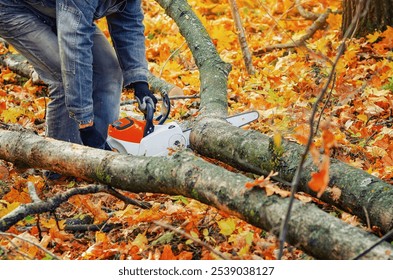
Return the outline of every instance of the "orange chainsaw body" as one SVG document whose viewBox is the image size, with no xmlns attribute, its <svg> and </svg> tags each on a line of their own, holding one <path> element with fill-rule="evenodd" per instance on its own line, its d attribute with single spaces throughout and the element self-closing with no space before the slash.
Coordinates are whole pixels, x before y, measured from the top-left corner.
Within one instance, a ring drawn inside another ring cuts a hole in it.
<svg viewBox="0 0 393 280">
<path fill-rule="evenodd" d="M 108 135 L 113 138 L 128 142 L 139 143 L 142 141 L 146 122 L 141 120 L 139 120 L 129 117 L 121 118 L 109 126 L 108 131 Z"/>
</svg>

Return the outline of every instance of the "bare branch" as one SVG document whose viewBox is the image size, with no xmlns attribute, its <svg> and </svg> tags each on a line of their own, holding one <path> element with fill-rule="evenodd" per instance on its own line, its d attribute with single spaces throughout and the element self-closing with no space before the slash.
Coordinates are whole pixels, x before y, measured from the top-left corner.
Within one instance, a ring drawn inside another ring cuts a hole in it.
<svg viewBox="0 0 393 280">
<path fill-rule="evenodd" d="M 71 197 L 75 195 L 81 194 L 85 194 L 103 192 L 119 197 L 121 194 L 111 188 L 107 186 L 101 185 L 87 185 L 89 186 L 78 188 L 74 188 L 63 193 L 60 193 L 50 198 L 46 201 L 43 201 L 38 198 L 38 200 L 31 203 L 21 205 L 0 219 L 0 231 L 5 231 L 10 228 L 14 224 L 28 216 L 28 215 L 44 213 L 45 212 L 52 212 L 63 203 L 67 201 Z M 127 197 L 127 203 L 135 205 L 139 207 L 145 208 L 149 207 L 149 205 Z"/>
<path fill-rule="evenodd" d="M 306 34 L 302 36 L 302 37 L 295 41 L 293 41 L 283 44 L 279 44 L 267 46 L 253 52 L 255 56 L 260 56 L 267 52 L 269 52 L 278 49 L 282 49 L 293 48 L 303 46 L 305 45 L 305 42 L 313 36 L 317 30 L 322 29 L 325 25 L 327 19 L 332 10 L 328 9 L 327 10 L 327 11 L 319 16 L 307 30 Z"/>
<path fill-rule="evenodd" d="M 302 5 L 301 0 L 296 0 L 295 4 L 300 15 L 305 18 L 308 19 L 313 20 L 317 20 L 320 15 L 306 10 Z"/>
<path fill-rule="evenodd" d="M 236 0 L 229 0 L 229 1 L 231 8 L 232 14 L 235 24 L 236 30 L 238 35 L 238 39 L 240 44 L 245 64 L 248 74 L 252 75 L 256 72 L 253 66 L 252 61 L 251 53 L 248 47 L 248 46 L 244 29 L 241 20 Z"/>
<path fill-rule="evenodd" d="M 60 258 L 45 248 L 41 246 L 41 245 L 31 241 L 27 239 L 20 236 L 16 235 L 12 233 L 9 233 L 0 231 L 0 235 L 5 236 L 10 236 L 18 239 L 28 243 L 32 245 L 37 247 L 38 248 L 43 251 L 53 259 L 60 260 Z M 15 243 L 14 245 L 16 246 Z"/>
</svg>

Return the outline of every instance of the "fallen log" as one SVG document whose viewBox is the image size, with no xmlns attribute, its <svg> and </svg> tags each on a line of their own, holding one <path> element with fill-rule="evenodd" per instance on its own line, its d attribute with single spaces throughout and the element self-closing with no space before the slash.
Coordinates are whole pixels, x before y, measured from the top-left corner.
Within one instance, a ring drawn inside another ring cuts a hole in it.
<svg viewBox="0 0 393 280">
<path fill-rule="evenodd" d="M 304 150 L 304 147 L 293 142 L 283 140 L 280 152 L 275 149 L 271 138 L 258 132 L 241 130 L 221 122 L 206 119 L 194 126 L 191 135 L 192 148 L 206 156 L 217 159 L 240 169 L 262 175 L 273 171 L 277 172 L 280 179 L 291 182 Z M 369 174 L 361 169 L 355 168 L 336 159 L 331 159 L 329 186 L 320 199 L 339 208 L 355 215 L 365 221 L 369 220 L 371 225 L 379 227 L 383 233 L 393 228 L 393 186 L 376 177 Z M 316 194 L 308 188 L 308 183 L 311 179 L 311 173 L 318 171 L 310 156 L 306 161 L 301 177 L 299 190 L 314 195 Z"/>
<path fill-rule="evenodd" d="M 196 199 L 202 202 L 237 216 L 254 225 L 277 234 L 288 205 L 288 198 L 282 198 L 276 195 L 267 196 L 264 190 L 257 188 L 250 189 L 245 188 L 245 184 L 253 180 L 243 175 L 233 173 L 205 161 L 186 151 L 176 153 L 169 157 L 138 157 L 100 150 L 46 138 L 27 132 L 0 130 L 0 159 L 12 162 L 19 166 L 47 169 L 66 174 L 96 181 L 120 189 L 131 192 L 149 192 L 181 195 Z M 288 230 L 288 242 L 309 254 L 319 259 L 351 259 L 377 241 L 377 237 L 360 229 L 347 224 L 319 209 L 313 204 L 295 201 L 292 216 Z M 370 259 L 393 259 L 393 246 L 385 242 L 363 257 Z"/>
</svg>

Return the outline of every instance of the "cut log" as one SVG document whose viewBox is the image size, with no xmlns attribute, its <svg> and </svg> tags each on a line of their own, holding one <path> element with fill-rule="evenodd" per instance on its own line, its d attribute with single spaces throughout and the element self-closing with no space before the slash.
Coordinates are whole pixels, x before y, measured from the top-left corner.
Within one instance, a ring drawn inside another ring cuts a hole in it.
<svg viewBox="0 0 393 280">
<path fill-rule="evenodd" d="M 278 178 L 291 182 L 304 150 L 304 147 L 293 142 L 283 140 L 279 153 L 274 147 L 272 139 L 265 135 L 254 131 L 247 131 L 236 128 L 221 122 L 207 119 L 203 122 L 199 122 L 193 129 L 190 141 L 193 149 L 206 156 L 217 159 L 243 170 L 263 175 L 272 171 L 278 172 Z M 364 221 L 370 220 L 371 225 L 379 227 L 384 233 L 393 228 L 393 186 L 372 175 L 360 169 L 353 167 L 335 159 L 331 159 L 329 187 L 322 196 L 322 200 L 359 217 Z M 299 190 L 310 194 L 315 195 L 308 187 L 312 172 L 317 171 L 310 155 L 307 160 L 302 175 Z M 341 195 L 337 196 L 335 190 L 339 190 Z"/>
<path fill-rule="evenodd" d="M 245 183 L 253 181 L 248 177 L 230 172 L 220 167 L 210 164 L 186 151 L 176 153 L 167 158 L 157 157 L 138 157 L 101 150 L 41 137 L 28 132 L 0 130 L 0 158 L 18 165 L 51 170 L 87 179 L 91 179 L 116 188 L 135 193 L 144 192 L 163 193 L 173 195 L 181 195 L 196 199 L 202 202 L 237 216 L 254 225 L 277 234 L 288 205 L 288 198 L 282 198 L 275 195 L 267 196 L 264 190 L 257 188 L 250 189 L 245 188 Z M 295 246 L 302 249 L 307 253 L 319 259 L 351 259 L 377 241 L 377 237 L 360 229 L 347 224 L 336 218 L 324 212 L 311 203 L 305 204 L 297 200 L 294 205 L 292 217 L 288 230 L 288 241 Z M 375 259 L 393 259 L 393 246 L 385 242 L 367 254 L 364 258 Z"/>
</svg>

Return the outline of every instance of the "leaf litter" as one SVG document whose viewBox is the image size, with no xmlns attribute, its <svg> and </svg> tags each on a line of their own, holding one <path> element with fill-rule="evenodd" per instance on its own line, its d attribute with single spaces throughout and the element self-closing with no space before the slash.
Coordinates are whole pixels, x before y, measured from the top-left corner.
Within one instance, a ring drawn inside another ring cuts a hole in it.
<svg viewBox="0 0 393 280">
<path fill-rule="evenodd" d="M 64 259 L 217 259 L 212 252 L 179 234 L 155 225 L 154 221 L 167 223 L 210 245 L 230 258 L 241 259 L 275 259 L 278 241 L 272 234 L 256 228 L 237 218 L 185 197 L 153 194 L 123 194 L 150 203 L 151 209 L 142 209 L 118 200 L 107 194 L 95 194 L 73 197 L 53 213 L 46 213 L 24 219 L 7 231 L 38 244 Z M 255 109 L 260 112 L 260 119 L 248 127 L 272 136 L 278 146 L 282 137 L 304 145 L 311 107 L 320 91 L 330 66 L 327 59 L 333 59 L 339 44 L 341 14 L 330 15 L 326 29 L 319 30 L 306 43 L 307 47 L 285 50 L 278 49 L 252 58 L 256 73 L 250 76 L 246 73 L 229 6 L 214 0 L 191 0 L 190 4 L 206 27 L 221 57 L 233 66 L 228 82 L 229 114 Z M 316 159 L 321 149 L 323 161 L 315 162 L 319 167 L 310 184 L 317 192 L 326 187 L 329 166 L 328 157 L 332 156 L 391 183 L 393 179 L 393 119 L 392 114 L 393 96 L 392 27 L 385 31 L 369 34 L 366 38 L 350 40 L 337 68 L 337 77 L 330 101 L 324 113 L 328 125 L 317 134 L 311 150 Z M 186 95 L 198 95 L 199 87 L 198 72 L 189 49 L 185 45 L 177 27 L 156 2 L 144 2 L 147 52 L 150 71 L 183 89 Z M 255 51 L 266 45 L 286 42 L 302 36 L 311 22 L 300 17 L 293 5 L 295 1 L 261 1 L 238 0 L 239 11 L 242 18 L 250 50 Z M 44 135 L 45 107 L 48 101 L 46 87 L 24 79 L 3 66 L 0 75 L 0 122 L 19 124 Z M 46 183 L 40 174 L 29 176 L 9 163 L 0 162 L 0 216 L 4 216 L 21 204 L 31 201 L 26 186 L 27 182 L 33 182 L 40 197 L 49 197 L 68 188 L 87 184 L 81 180 Z M 0 236 L 0 259 L 50 259 L 39 247 L 27 243 Z M 116 224 L 116 228 L 108 230 L 69 232 L 64 230 L 67 219 L 89 216 L 95 225 Z M 189 111 L 198 105 L 198 101 L 185 99 L 174 102 L 171 118 L 180 121 L 190 116 Z M 289 192 L 262 176 L 246 187 L 263 187 L 268 195 L 287 196 Z M 328 8 L 334 10 L 341 9 L 341 1 L 303 1 L 303 6 L 315 13 L 322 13 Z M 298 249 L 288 246 L 283 259 L 306 259 L 310 258 Z M 360 224 L 356 216 L 329 210 L 341 216 L 343 220 L 356 226 Z M 305 203 L 312 201 L 326 207 L 323 203 L 304 194 L 297 194 L 298 198 Z M 327 189 L 335 200 L 342 195 L 336 188 Z M 97 23 L 107 36 L 108 33 L 104 20 Z M 122 100 L 132 99 L 128 92 L 123 92 Z M 8 52 L 1 46 L 0 54 Z"/>
</svg>

